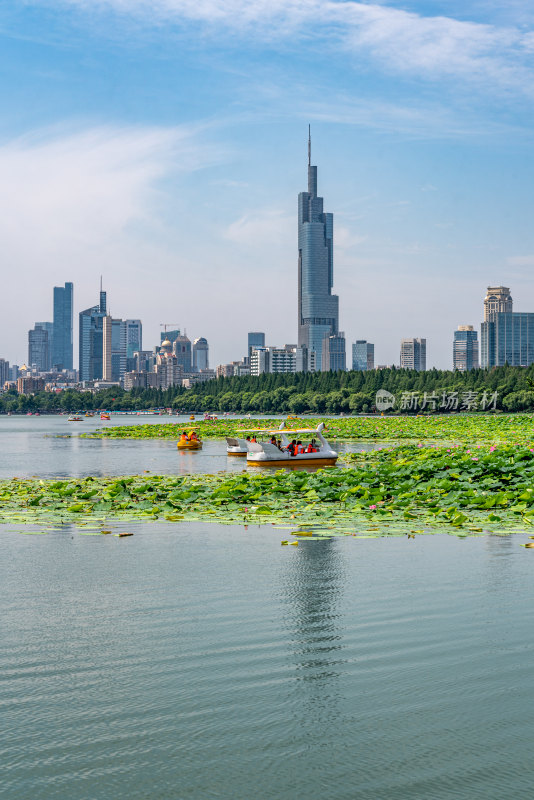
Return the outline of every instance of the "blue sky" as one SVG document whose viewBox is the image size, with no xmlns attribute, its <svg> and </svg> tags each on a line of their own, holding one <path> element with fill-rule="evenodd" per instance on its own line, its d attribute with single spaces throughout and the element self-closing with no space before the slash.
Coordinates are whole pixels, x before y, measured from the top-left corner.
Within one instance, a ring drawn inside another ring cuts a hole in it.
<svg viewBox="0 0 534 800">
<path fill-rule="evenodd" d="M 375 2 L 305 0 L 4 0 L 0 8 L 0 231 L 4 300 L 0 323 L 0 355 L 21 364 L 27 359 L 27 331 L 35 320 L 51 319 L 52 285 L 74 280 L 76 313 L 97 301 L 99 277 L 102 273 L 112 315 L 142 318 L 146 348 L 159 340 L 159 323 L 179 323 L 191 335 L 209 338 L 211 366 L 243 356 L 247 330 L 265 330 L 269 344 L 292 342 L 296 339 L 296 196 L 306 185 L 307 122 L 312 123 L 312 153 L 319 170 L 319 189 L 335 222 L 335 290 L 340 296 L 340 323 L 349 343 L 360 337 L 375 342 L 376 363 L 396 363 L 402 336 L 427 336 L 428 366 L 451 367 L 452 333 L 458 324 L 479 324 L 487 284 L 510 285 L 516 310 L 534 310 L 534 258 L 533 201 L 534 9 L 519 1 Z"/>
</svg>

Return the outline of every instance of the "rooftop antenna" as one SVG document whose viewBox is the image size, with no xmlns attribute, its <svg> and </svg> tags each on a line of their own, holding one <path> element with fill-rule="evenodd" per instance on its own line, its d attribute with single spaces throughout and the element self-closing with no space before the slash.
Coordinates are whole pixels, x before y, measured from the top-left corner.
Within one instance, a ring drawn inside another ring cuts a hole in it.
<svg viewBox="0 0 534 800">
<path fill-rule="evenodd" d="M 308 147 L 308 166 L 311 166 L 311 126 L 309 123 L 309 128 Z"/>
</svg>

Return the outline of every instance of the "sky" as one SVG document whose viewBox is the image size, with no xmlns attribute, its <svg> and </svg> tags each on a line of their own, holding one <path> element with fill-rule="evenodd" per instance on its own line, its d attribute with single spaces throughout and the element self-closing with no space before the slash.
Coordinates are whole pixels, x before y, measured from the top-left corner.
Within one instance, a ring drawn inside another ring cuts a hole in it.
<svg viewBox="0 0 534 800">
<path fill-rule="evenodd" d="M 248 330 L 265 330 L 268 345 L 297 341 L 297 194 L 307 188 L 307 134 L 312 128 L 312 162 L 318 166 L 319 193 L 334 216 L 334 292 L 340 296 L 340 324 L 349 345 L 358 338 L 374 342 L 376 364 L 398 364 L 401 337 L 427 338 L 427 367 L 451 368 L 453 330 L 460 324 L 480 325 L 487 285 L 510 286 L 516 311 L 534 311 L 534 6 L 521 0 L 426 0 L 370 2 L 339 0 L 5 0 L 0 5 L 0 217 L 1 269 L 0 356 L 22 365 L 27 359 L 27 332 L 35 322 L 52 319 L 52 286 L 74 281 L 75 349 L 79 311 L 97 303 L 101 274 L 112 316 L 142 319 L 145 349 L 158 343 L 162 323 L 209 339 L 211 367 L 245 356 Z"/>
</svg>

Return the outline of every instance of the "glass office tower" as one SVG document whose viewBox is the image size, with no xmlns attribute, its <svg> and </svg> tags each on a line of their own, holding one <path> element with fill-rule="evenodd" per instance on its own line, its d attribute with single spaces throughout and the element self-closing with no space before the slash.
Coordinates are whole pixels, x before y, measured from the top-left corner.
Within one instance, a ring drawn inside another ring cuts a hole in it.
<svg viewBox="0 0 534 800">
<path fill-rule="evenodd" d="M 51 347 L 51 359 L 52 367 L 59 370 L 66 369 L 73 370 L 73 282 L 66 282 L 63 287 L 53 287 L 53 329 Z"/>
<path fill-rule="evenodd" d="M 323 212 L 323 198 L 317 195 L 317 167 L 311 165 L 311 139 L 309 135 L 308 144 L 308 191 L 300 193 L 298 199 L 298 345 L 316 353 L 317 371 L 322 369 L 323 338 L 338 334 L 339 318 L 339 298 L 331 293 L 333 285 L 333 214 Z"/>
<path fill-rule="evenodd" d="M 104 318 L 106 314 L 106 292 L 100 291 L 100 304 L 80 312 L 79 317 L 79 381 L 102 380 L 104 372 L 104 345 L 103 336 Z"/>
</svg>

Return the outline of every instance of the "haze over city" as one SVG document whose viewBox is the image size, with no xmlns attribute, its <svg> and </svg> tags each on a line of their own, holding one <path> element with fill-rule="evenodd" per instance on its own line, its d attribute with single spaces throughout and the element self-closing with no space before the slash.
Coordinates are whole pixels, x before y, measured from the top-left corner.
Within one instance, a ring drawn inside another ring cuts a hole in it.
<svg viewBox="0 0 534 800">
<path fill-rule="evenodd" d="M 0 157 L 0 233 L 3 244 L 3 312 L 0 321 L 1 354 L 21 364 L 26 360 L 28 327 L 50 316 L 53 285 L 75 282 L 74 315 L 94 302 L 102 273 L 112 315 L 142 319 L 146 347 L 159 341 L 161 323 L 171 323 L 208 340 L 213 365 L 243 356 L 247 330 L 265 330 L 269 345 L 297 340 L 297 194 L 306 188 L 308 122 L 312 125 L 313 159 L 326 209 L 334 214 L 334 291 L 339 297 L 339 321 L 348 343 L 360 338 L 374 342 L 377 363 L 398 363 L 401 337 L 426 337 L 428 366 L 451 367 L 452 332 L 460 324 L 480 325 L 486 285 L 510 285 L 517 311 L 534 310 L 534 267 L 532 133 L 534 13 L 519 3 L 425 2 L 379 4 L 344 2 L 263 3 L 165 2 L 48 1 L 2 4 L 0 63 L 4 80 Z"/>
</svg>

